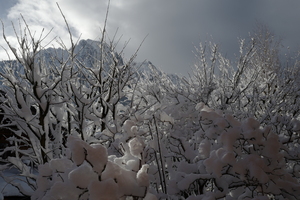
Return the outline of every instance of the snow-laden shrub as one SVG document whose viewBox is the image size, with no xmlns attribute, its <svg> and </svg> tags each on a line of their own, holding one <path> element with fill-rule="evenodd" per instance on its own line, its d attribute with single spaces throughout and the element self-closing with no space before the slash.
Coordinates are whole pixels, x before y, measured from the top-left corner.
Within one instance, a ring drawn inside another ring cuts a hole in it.
<svg viewBox="0 0 300 200">
<path fill-rule="evenodd" d="M 67 145 L 68 149 L 65 157 L 58 159 L 53 159 L 49 162 L 38 167 L 37 189 L 33 194 L 32 199 L 41 199 L 45 200 L 56 199 L 67 199 L 65 200 L 84 199 L 97 200 L 101 199 L 105 200 L 122 199 L 126 199 L 126 197 L 145 197 L 145 199 L 156 199 L 156 197 L 148 192 L 149 180 L 147 170 L 149 169 L 147 164 L 141 165 L 138 156 L 142 151 L 141 144 L 138 139 L 134 138 L 129 142 L 129 147 L 123 157 L 108 156 L 106 148 L 100 144 L 94 144 L 90 145 L 75 136 L 69 136 Z"/>
<path fill-rule="evenodd" d="M 44 164 L 61 157 L 66 146 L 67 137 L 72 134 L 78 134 L 82 140 L 89 142 L 98 139 L 108 147 L 113 140 L 114 134 L 119 132 L 120 127 L 127 118 L 121 115 L 131 92 L 131 88 L 136 84 L 135 71 L 132 64 L 137 52 L 127 60 L 122 59 L 120 54 L 115 51 L 115 42 L 106 40 L 106 34 L 103 30 L 101 41 L 84 40 L 73 43 L 71 31 L 70 48 L 61 41 L 57 43 L 61 48 L 47 48 L 44 43 L 45 36 L 43 30 L 40 35 L 32 33 L 25 19 L 20 20 L 20 30 L 14 29 L 19 46 L 13 47 L 3 32 L 3 38 L 16 60 L 0 62 L 0 93 L 1 127 L 10 131 L 4 150 L 0 152 L 0 160 L 8 166 L 19 169 L 19 174 L 26 177 L 27 184 L 34 190 L 36 189 L 36 178 L 35 174 L 37 166 Z M 22 194 L 30 197 L 30 193 L 24 193 L 21 185 L 15 185 Z M 109 135 L 102 134 L 105 130 Z M 102 170 L 99 166 L 95 171 Z"/>
<path fill-rule="evenodd" d="M 200 129 L 194 132 L 191 137 L 186 137 L 183 132 L 179 133 L 175 131 L 169 135 L 174 139 L 170 141 L 170 153 L 165 157 L 167 164 L 167 177 L 168 195 L 183 196 L 188 199 L 217 199 L 221 198 L 230 199 L 250 199 L 254 198 L 297 199 L 300 194 L 300 185 L 296 177 L 289 170 L 290 167 L 285 158 L 285 148 L 278 135 L 274 133 L 270 127 L 261 127 L 260 123 L 253 118 L 249 118 L 242 121 L 238 121 L 231 115 L 216 111 L 207 107 L 199 103 L 196 107 L 199 111 L 199 123 Z"/>
<path fill-rule="evenodd" d="M 140 103 L 138 108 L 142 110 L 142 106 L 153 106 L 141 115 L 135 115 L 136 122 L 132 126 L 148 134 L 144 134 L 146 155 L 145 162 L 149 164 L 150 184 L 151 191 L 155 191 L 159 197 L 173 199 L 253 199 L 257 198 L 264 199 L 298 199 L 300 186 L 298 179 L 298 156 L 300 152 L 295 143 L 287 140 L 297 137 L 297 133 L 299 121 L 295 119 L 282 117 L 277 119 L 282 123 L 288 122 L 286 127 L 291 126 L 291 137 L 285 137 L 282 131 L 274 129 L 274 125 L 262 123 L 252 117 L 247 117 L 243 119 L 233 116 L 230 112 L 212 109 L 204 105 L 204 103 L 195 104 L 192 98 L 183 92 L 178 93 L 172 88 L 172 84 L 163 84 L 164 76 L 157 81 L 156 88 L 152 94 L 140 92 L 143 96 L 139 99 L 146 99 L 144 104 Z"/>
</svg>

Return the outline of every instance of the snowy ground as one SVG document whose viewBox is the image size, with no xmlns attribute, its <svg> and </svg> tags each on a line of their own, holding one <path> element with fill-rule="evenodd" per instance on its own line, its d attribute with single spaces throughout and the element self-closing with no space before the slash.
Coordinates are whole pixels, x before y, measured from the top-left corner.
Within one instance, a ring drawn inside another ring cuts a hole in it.
<svg viewBox="0 0 300 200">
<path fill-rule="evenodd" d="M 25 178 L 20 176 L 18 176 L 19 171 L 17 169 L 13 168 L 9 169 L 7 169 L 1 172 L 0 181 L 0 200 L 2 200 L 4 196 L 23 196 L 15 187 L 5 181 L 4 178 L 10 181 L 15 184 L 20 184 L 25 189 L 29 191 L 32 190 L 28 185 L 24 183 Z"/>
</svg>

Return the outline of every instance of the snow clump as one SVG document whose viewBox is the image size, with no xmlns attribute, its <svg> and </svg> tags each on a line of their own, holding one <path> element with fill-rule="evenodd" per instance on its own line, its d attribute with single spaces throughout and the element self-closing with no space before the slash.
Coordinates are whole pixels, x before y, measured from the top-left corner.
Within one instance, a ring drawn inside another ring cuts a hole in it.
<svg viewBox="0 0 300 200">
<path fill-rule="evenodd" d="M 155 200 L 157 198 L 148 192 L 149 183 L 148 170 L 148 165 L 145 164 L 135 169 L 129 169 L 131 165 L 123 164 L 128 162 L 128 158 L 131 158 L 132 162 L 141 153 L 144 144 L 137 138 L 133 138 L 129 143 L 130 148 L 123 157 L 109 156 L 107 154 L 106 148 L 100 144 L 89 144 L 74 136 L 69 136 L 67 145 L 70 151 L 70 155 L 59 159 L 54 159 L 47 163 L 38 167 L 39 173 L 37 180 L 37 188 L 32 197 L 33 200 L 63 199 L 68 200 L 81 199 L 100 200 L 98 199 L 108 200 L 119 199 L 127 196 L 130 197 L 139 197 L 151 200 Z"/>
</svg>

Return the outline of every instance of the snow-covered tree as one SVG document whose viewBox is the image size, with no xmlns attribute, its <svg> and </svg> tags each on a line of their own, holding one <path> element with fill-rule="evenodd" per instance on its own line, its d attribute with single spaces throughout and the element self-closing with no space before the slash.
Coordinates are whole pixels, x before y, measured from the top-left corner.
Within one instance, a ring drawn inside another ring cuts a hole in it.
<svg viewBox="0 0 300 200">
<path fill-rule="evenodd" d="M 66 141 L 69 135 L 79 136 L 84 141 L 91 143 L 97 138 L 104 144 L 109 146 L 113 137 L 125 120 L 122 116 L 124 102 L 130 94 L 130 86 L 134 87 L 136 82 L 131 83 L 134 73 L 131 65 L 137 53 L 132 55 L 128 61 L 124 61 L 121 57 L 122 52 L 116 53 L 116 42 L 108 39 L 105 27 L 102 32 L 100 41 L 75 41 L 66 21 L 66 25 L 69 31 L 71 47 L 67 48 L 63 41 L 57 40 L 61 48 L 57 49 L 45 47 L 43 43 L 48 34 L 44 34 L 43 30 L 39 36 L 32 32 L 24 17 L 20 23 L 20 30 L 14 28 L 18 45 L 17 47 L 12 46 L 6 35 L 3 23 L 3 37 L 16 60 L 3 61 L 0 73 L 1 89 L 1 109 L 3 116 L 2 122 L 6 122 L 3 125 L 14 133 L 7 140 L 11 145 L 5 148 L 1 155 L 7 152 L 11 152 L 11 156 L 4 160 L 8 166 L 13 166 L 19 169 L 21 175 L 27 177 L 27 184 L 36 189 L 36 177 L 35 172 L 38 166 L 65 155 Z M 20 191 L 25 194 L 22 189 L 22 185 L 18 185 Z"/>
<path fill-rule="evenodd" d="M 0 73 L 1 84 L 1 90 L 5 93 L 1 97 L 1 109 L 3 110 L 7 125 L 10 127 L 15 127 L 13 135 L 7 139 L 12 145 L 3 151 L 13 151 L 16 157 L 9 157 L 8 162 L 14 165 L 21 170 L 23 175 L 34 179 L 30 166 L 41 164 L 51 159 L 55 156 L 52 150 L 61 148 L 59 138 L 61 138 L 58 133 L 63 133 L 62 123 L 56 115 L 55 108 L 63 106 L 66 101 L 61 91 L 60 86 L 65 69 L 65 63 L 62 65 L 50 65 L 46 66 L 44 57 L 40 55 L 44 38 L 44 33 L 42 32 L 37 39 L 33 33 L 24 19 L 24 30 L 20 30 L 20 35 L 16 35 L 19 47 L 12 47 L 6 37 L 3 27 L 3 37 L 16 59 L 15 61 L 5 61 Z M 24 164 L 24 160 L 27 160 L 29 165 Z"/>
<path fill-rule="evenodd" d="M 8 166 L 19 169 L 22 180 L 33 189 L 33 193 L 26 191 L 21 184 L 15 184 L 10 178 L 6 180 L 17 187 L 24 195 L 32 195 L 32 199 L 142 199 L 150 200 L 163 199 L 297 199 L 300 195 L 299 172 L 300 166 L 299 131 L 300 123 L 299 118 L 300 110 L 299 97 L 300 85 L 297 78 L 300 72 L 297 62 L 290 66 L 284 66 L 279 62 L 278 51 L 279 44 L 267 30 L 263 29 L 248 40 L 240 40 L 240 52 L 235 62 L 224 57 L 219 50 L 219 46 L 212 43 L 195 48 L 197 61 L 192 75 L 187 78 L 168 75 L 155 68 L 150 62 L 144 62 L 138 66 L 133 63 L 136 53 L 126 61 L 121 57 L 122 51 L 117 54 L 115 41 L 110 41 L 104 25 L 100 41 L 83 40 L 75 42 L 67 22 L 66 25 L 70 35 L 70 47 L 66 47 L 63 41 L 57 40 L 61 47 L 57 49 L 43 47 L 43 41 L 47 34 L 41 33 L 38 37 L 32 33 L 28 24 L 23 18 L 24 29 L 19 32 L 15 29 L 18 47 L 12 46 L 6 36 L 3 24 L 3 37 L 16 60 L 1 62 L 0 79 L 1 83 L 0 108 L 3 115 L 1 127 L 5 127 L 14 133 L 7 139 L 11 144 L 1 154 L 13 152 L 7 159 L 2 159 Z"/>
<path fill-rule="evenodd" d="M 181 90 L 169 77 L 162 73 L 158 78 L 153 70 L 149 82 L 136 93 L 138 102 L 136 108 L 141 114 L 134 113 L 129 130 L 137 130 L 144 139 L 146 145 L 144 149 L 145 161 L 149 166 L 151 192 L 161 198 L 182 199 L 253 199 L 257 198 L 266 199 L 297 199 L 299 187 L 298 170 L 298 158 L 296 158 L 299 153 L 294 142 L 287 143 L 284 130 L 279 131 L 275 129 L 272 123 L 264 123 L 246 115 L 239 119 L 228 110 L 211 109 L 201 102 L 199 104 L 192 94 L 188 95 L 189 90 Z M 295 132 L 293 137 L 297 137 L 296 128 L 299 120 L 285 120 Z M 284 123 L 283 117 L 278 122 Z M 293 160 L 290 155 L 294 155 Z"/>
<path fill-rule="evenodd" d="M 299 93 L 298 75 L 299 71 L 297 61 L 292 67 L 280 65 L 276 52 L 267 51 L 267 55 L 262 55 L 269 41 L 265 41 L 265 45 L 257 42 L 258 37 L 248 40 L 241 40 L 240 55 L 236 62 L 231 62 L 220 54 L 218 45 L 201 46 L 197 49 L 199 62 L 190 78 L 175 80 L 154 68 L 135 93 L 135 112 L 132 116 L 134 129 L 144 133 L 146 143 L 147 155 L 146 162 L 152 175 L 150 184 L 157 195 L 163 198 L 185 198 L 196 199 L 200 198 L 253 199 L 257 197 L 275 199 L 297 199 L 297 191 L 299 186 L 298 171 L 299 167 L 298 128 L 299 118 L 297 97 Z M 265 59 L 272 54 L 274 59 L 267 64 Z M 229 155 L 226 145 L 232 145 Z M 216 110 L 209 109 L 204 104 Z"/>
</svg>

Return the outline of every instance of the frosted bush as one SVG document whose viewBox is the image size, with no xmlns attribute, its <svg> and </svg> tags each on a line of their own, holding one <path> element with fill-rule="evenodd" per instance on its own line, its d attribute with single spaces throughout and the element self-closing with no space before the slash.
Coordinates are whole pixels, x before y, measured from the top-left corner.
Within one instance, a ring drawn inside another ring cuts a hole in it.
<svg viewBox="0 0 300 200">
<path fill-rule="evenodd" d="M 164 160 L 167 162 L 165 170 L 167 174 L 165 178 L 168 186 L 168 194 L 177 199 L 181 196 L 187 199 L 217 199 L 221 198 L 232 199 L 266 199 L 268 195 L 278 198 L 298 199 L 300 186 L 297 179 L 289 173 L 289 165 L 284 161 L 285 149 L 282 144 L 278 135 L 274 133 L 270 127 L 262 127 L 258 121 L 253 118 L 249 118 L 239 121 L 229 114 L 223 114 L 223 112 L 213 110 L 202 104 L 198 104 L 196 108 L 199 114 L 194 116 L 195 122 L 193 127 L 195 131 L 191 134 L 186 130 L 187 126 L 178 126 L 183 121 L 177 121 L 175 125 L 174 129 L 169 129 L 170 135 L 164 135 L 169 143 L 164 143 L 169 151 L 164 153 Z M 195 124 L 198 118 L 200 124 Z M 174 160 L 169 160 L 170 156 Z"/>
<path fill-rule="evenodd" d="M 224 175 L 230 175 L 230 180 L 236 184 L 239 182 L 245 185 L 252 185 L 247 187 L 252 190 L 252 195 L 257 196 L 261 196 L 263 198 L 264 194 L 273 194 L 284 197 L 288 197 L 292 199 L 299 195 L 297 191 L 299 187 L 297 180 L 291 177 L 287 169 L 288 166 L 285 161 L 284 156 L 284 149 L 277 135 L 273 133 L 271 129 L 268 127 L 261 129 L 259 123 L 252 118 L 249 118 L 236 127 L 236 128 L 240 127 L 240 133 L 231 139 L 231 141 L 227 141 L 222 138 L 220 142 L 224 145 L 230 144 L 230 150 L 227 146 L 227 153 L 231 154 L 230 158 L 224 159 L 222 156 L 221 160 L 226 160 L 227 164 L 222 166 L 222 170 L 218 170 Z M 274 184 L 280 186 L 281 193 L 275 192 L 270 186 Z M 230 133 L 232 129 L 236 133 L 238 132 L 232 128 L 228 128 L 225 132 Z M 239 177 L 240 181 L 234 180 L 235 175 Z M 213 168 L 213 166 L 206 165 L 207 168 Z M 289 185 L 292 180 L 293 184 Z M 288 192 L 293 190 L 295 192 Z M 284 185 L 280 184 L 284 182 Z M 232 182 L 229 187 L 233 184 Z"/>
<path fill-rule="evenodd" d="M 16 146 L 7 148 L 4 152 L 13 150 L 15 157 L 8 157 L 7 162 L 20 170 L 20 174 L 26 177 L 28 185 L 35 189 L 35 181 L 37 188 L 31 199 L 138 199 L 152 200 L 159 199 L 229 199 L 297 199 L 300 195 L 299 179 L 300 160 L 299 81 L 299 67 L 288 69 L 271 66 L 267 69 L 263 68 L 266 60 L 261 60 L 259 48 L 253 40 L 246 47 L 243 39 L 241 43 L 241 54 L 235 66 L 219 54 L 217 45 L 211 45 L 211 56 L 207 56 L 203 46 L 196 50 L 200 59 L 193 76 L 176 80 L 149 65 L 153 70 L 148 74 L 138 74 L 130 65 L 136 54 L 126 63 L 117 53 L 110 51 L 114 48 L 114 42 L 110 41 L 110 46 L 102 42 L 81 41 L 79 49 L 74 45 L 64 53 L 59 51 L 50 56 L 51 65 L 47 65 L 48 60 L 38 55 L 44 51 L 40 40 L 36 41 L 30 34 L 24 34 L 20 31 L 20 57 L 16 55 L 19 63 L 8 62 L 1 73 L 2 89 L 7 94 L 1 95 L 1 108 L 6 115 L 2 121 L 9 121 L 9 126 L 18 128 L 9 139 Z M 68 57 L 60 59 L 57 55 L 63 53 Z M 9 184 L 13 178 L 7 176 L 5 179 Z M 13 52 L 16 50 L 6 41 Z M 38 175 L 33 174 L 38 166 Z M 100 46 L 96 50 L 91 46 Z M 71 133 L 80 137 L 69 136 Z M 88 58 L 102 58 L 93 60 Z"/>
</svg>

